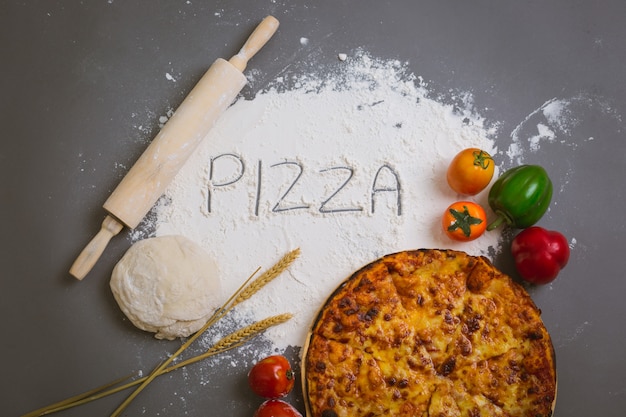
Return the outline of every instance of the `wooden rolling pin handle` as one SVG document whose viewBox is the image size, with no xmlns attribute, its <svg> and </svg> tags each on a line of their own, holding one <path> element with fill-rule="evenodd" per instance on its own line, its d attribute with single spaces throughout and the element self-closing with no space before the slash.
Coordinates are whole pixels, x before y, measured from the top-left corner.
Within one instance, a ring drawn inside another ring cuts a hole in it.
<svg viewBox="0 0 626 417">
<path fill-rule="evenodd" d="M 86 246 L 75 261 L 70 269 L 70 274 L 81 281 L 93 267 L 104 251 L 110 240 L 122 230 L 124 225 L 112 216 L 107 214 L 102 224 L 100 230 L 92 240 Z"/>
<path fill-rule="evenodd" d="M 245 69 L 249 60 L 267 43 L 277 30 L 280 22 L 272 16 L 266 16 L 255 29 L 249 37 L 239 52 L 228 61 L 239 70 L 243 72 Z"/>
</svg>

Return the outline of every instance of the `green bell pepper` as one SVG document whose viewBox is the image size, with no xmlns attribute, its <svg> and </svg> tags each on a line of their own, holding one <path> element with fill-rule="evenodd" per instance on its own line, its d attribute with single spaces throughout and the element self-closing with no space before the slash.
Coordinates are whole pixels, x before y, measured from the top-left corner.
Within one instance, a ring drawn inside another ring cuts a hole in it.
<svg viewBox="0 0 626 417">
<path fill-rule="evenodd" d="M 493 230 L 504 222 L 510 226 L 521 229 L 529 227 L 536 223 L 544 214 L 550 205 L 553 191 L 552 183 L 545 169 L 537 165 L 522 165 L 511 169 L 502 174 L 491 187 L 488 197 L 488 204 L 498 217 L 488 225 L 487 230 Z"/>
</svg>

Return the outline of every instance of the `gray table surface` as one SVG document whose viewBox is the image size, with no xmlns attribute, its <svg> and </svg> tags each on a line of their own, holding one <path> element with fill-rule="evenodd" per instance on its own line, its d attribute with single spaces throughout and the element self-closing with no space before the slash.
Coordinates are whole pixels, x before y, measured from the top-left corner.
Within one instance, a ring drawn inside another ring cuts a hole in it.
<svg viewBox="0 0 626 417">
<path fill-rule="evenodd" d="M 1 415 L 13 417 L 126 374 L 141 362 L 152 365 L 163 359 L 164 345 L 133 329 L 123 320 L 107 286 L 111 269 L 130 244 L 127 236 L 116 237 L 87 280 L 78 283 L 66 273 L 77 254 L 99 227 L 103 214 L 101 204 L 158 129 L 158 117 L 177 105 L 214 59 L 233 55 L 259 19 L 270 13 L 282 21 L 278 34 L 253 61 L 259 73 L 244 93 L 250 96 L 280 73 L 301 71 L 361 47 L 379 58 L 406 60 L 413 72 L 425 78 L 436 92 L 470 91 L 480 112 L 489 120 L 500 123 L 498 142 L 507 148 L 512 130 L 550 98 L 589 97 L 592 104 L 574 109 L 580 121 L 564 145 L 557 143 L 534 155 L 536 161 L 567 175 L 568 187 L 558 195 L 558 206 L 541 223 L 576 239 L 569 266 L 552 286 L 530 290 L 553 337 L 558 359 L 559 395 L 555 417 L 623 416 L 626 411 L 626 302 L 626 284 L 620 259 L 626 222 L 621 214 L 626 173 L 626 138 L 624 134 L 626 54 L 626 2 L 621 0 L 593 1 L 354 1 L 220 1 L 183 0 L 5 1 L 0 6 L 0 216 L 3 220 L 0 248 Z M 211 369 L 210 384 L 202 385 L 175 375 L 154 384 L 131 407 L 125 415 L 192 416 L 220 415 L 251 416 L 259 401 L 245 387 L 246 368 Z M 108 415 L 124 397 L 116 396 L 59 414 L 65 416 Z M 495 263 L 509 272 L 511 265 L 504 255 Z M 173 84 L 162 75 L 171 70 L 179 80 Z M 289 399 L 302 408 L 298 390 Z M 300 48 L 300 37 L 309 38 L 309 48 Z M 185 391 L 184 402 L 174 393 Z M 164 344 L 172 350 L 178 342 Z"/>
</svg>

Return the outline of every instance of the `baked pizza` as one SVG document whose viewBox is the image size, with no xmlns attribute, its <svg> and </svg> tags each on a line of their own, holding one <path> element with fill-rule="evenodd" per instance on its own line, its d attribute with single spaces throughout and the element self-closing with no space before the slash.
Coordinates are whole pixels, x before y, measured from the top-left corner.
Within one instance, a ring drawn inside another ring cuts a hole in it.
<svg viewBox="0 0 626 417">
<path fill-rule="evenodd" d="M 540 312 L 524 288 L 499 271 L 485 258 L 449 250 L 415 250 L 388 255 L 358 270 L 334 292 L 320 311 L 305 345 L 302 368 L 305 399 L 308 417 L 415 416 L 443 417 L 448 416 L 512 416 L 551 417 L 556 396 L 556 373 L 554 352 L 550 337 L 541 319 Z"/>
</svg>

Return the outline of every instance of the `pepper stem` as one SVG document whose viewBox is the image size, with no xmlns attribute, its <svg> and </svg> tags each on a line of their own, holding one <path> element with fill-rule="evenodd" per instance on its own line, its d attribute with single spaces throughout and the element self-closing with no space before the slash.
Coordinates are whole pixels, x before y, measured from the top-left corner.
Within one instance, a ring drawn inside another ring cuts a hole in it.
<svg viewBox="0 0 626 417">
<path fill-rule="evenodd" d="M 508 222 L 504 215 L 499 214 L 498 217 L 487 226 L 487 231 L 491 231 L 499 227 L 502 223 L 506 221 Z"/>
</svg>

